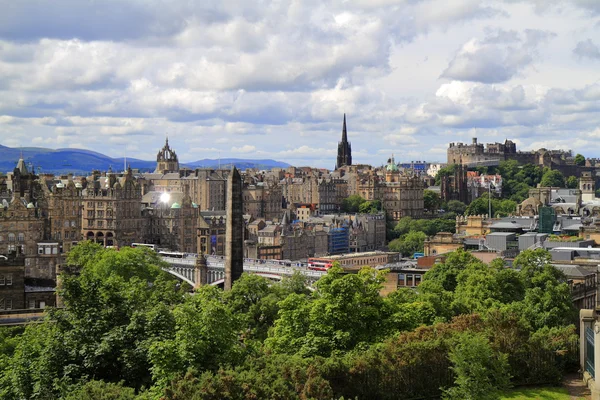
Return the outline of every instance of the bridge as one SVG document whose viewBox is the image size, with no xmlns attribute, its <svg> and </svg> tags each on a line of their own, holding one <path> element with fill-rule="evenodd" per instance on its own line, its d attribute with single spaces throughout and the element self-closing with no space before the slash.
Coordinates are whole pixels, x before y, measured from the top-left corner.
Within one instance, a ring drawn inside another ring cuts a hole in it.
<svg viewBox="0 0 600 400">
<path fill-rule="evenodd" d="M 281 280 L 285 277 L 290 277 L 297 271 L 306 277 L 310 285 L 327 273 L 326 271 L 309 270 L 306 264 L 274 260 L 266 260 L 244 259 L 243 268 L 244 272 L 256 274 L 272 280 Z M 161 257 L 163 261 L 167 262 L 170 266 L 164 269 L 169 273 L 193 286 L 196 284 L 194 271 L 196 259 L 195 255 L 188 255 L 182 258 L 168 257 Z M 216 286 L 224 284 L 225 272 L 225 261 L 223 256 L 206 256 L 208 270 L 207 277 L 208 284 Z"/>
</svg>

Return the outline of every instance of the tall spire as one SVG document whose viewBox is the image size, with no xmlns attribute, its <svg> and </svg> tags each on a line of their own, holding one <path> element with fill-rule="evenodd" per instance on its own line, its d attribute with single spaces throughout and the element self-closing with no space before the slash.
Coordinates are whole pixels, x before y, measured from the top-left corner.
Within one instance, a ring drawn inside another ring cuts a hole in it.
<svg viewBox="0 0 600 400">
<path fill-rule="evenodd" d="M 336 169 L 337 169 L 343 166 L 347 166 L 352 165 L 351 149 L 351 145 L 348 141 L 347 134 L 346 115 L 344 112 L 343 121 L 342 136 L 342 140 L 338 144 L 338 151 L 337 156 Z"/>
</svg>

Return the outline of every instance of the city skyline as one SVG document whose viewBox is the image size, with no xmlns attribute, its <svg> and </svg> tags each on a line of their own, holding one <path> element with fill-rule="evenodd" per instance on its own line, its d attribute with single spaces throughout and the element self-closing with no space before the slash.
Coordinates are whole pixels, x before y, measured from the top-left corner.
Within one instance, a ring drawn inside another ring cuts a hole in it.
<svg viewBox="0 0 600 400">
<path fill-rule="evenodd" d="M 441 1 L 378 1 L 285 3 L 268 2 L 259 7 L 236 1 L 206 3 L 114 1 L 112 5 L 70 1 L 20 3 L 5 7 L 0 22 L 0 144 L 13 147 L 83 148 L 115 157 L 128 156 L 151 161 L 167 136 L 183 163 L 205 158 L 269 158 L 297 165 L 333 168 L 345 112 L 354 163 L 381 165 L 393 153 L 398 161 L 423 160 L 444 162 L 449 142 L 470 142 L 473 136 L 485 143 L 513 139 L 519 150 L 545 148 L 566 149 L 592 157 L 600 157 L 600 148 L 594 141 L 600 134 L 600 39 L 600 3 L 578 0 L 566 0 L 550 7 L 544 1 L 456 1 L 451 8 Z"/>
</svg>

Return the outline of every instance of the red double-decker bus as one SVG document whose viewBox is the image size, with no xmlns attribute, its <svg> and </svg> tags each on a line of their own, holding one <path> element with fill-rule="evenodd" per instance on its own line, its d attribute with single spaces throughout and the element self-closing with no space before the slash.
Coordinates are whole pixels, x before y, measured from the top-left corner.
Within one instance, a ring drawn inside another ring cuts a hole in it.
<svg viewBox="0 0 600 400">
<path fill-rule="evenodd" d="M 322 271 L 326 271 L 330 268 L 332 267 L 332 261 L 327 258 L 323 258 L 312 257 L 308 258 L 308 269 Z"/>
</svg>

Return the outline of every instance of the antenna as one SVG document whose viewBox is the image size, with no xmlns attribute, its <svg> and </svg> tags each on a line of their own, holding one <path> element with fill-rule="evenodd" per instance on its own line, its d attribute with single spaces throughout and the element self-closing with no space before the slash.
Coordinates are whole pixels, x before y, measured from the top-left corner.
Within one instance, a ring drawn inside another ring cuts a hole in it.
<svg viewBox="0 0 600 400">
<path fill-rule="evenodd" d="M 125 155 L 124 160 L 124 174 L 127 170 L 127 158 Z"/>
</svg>

